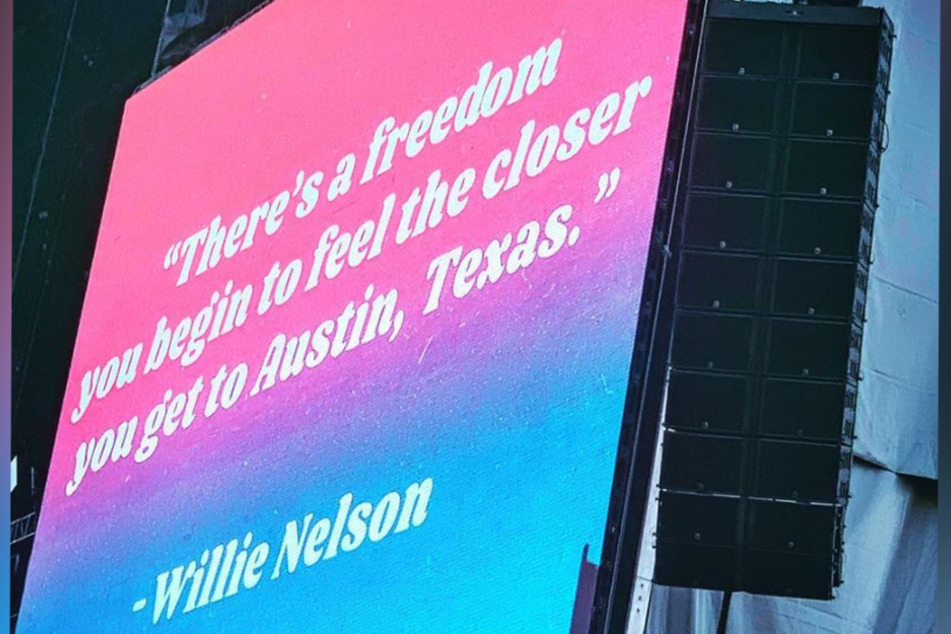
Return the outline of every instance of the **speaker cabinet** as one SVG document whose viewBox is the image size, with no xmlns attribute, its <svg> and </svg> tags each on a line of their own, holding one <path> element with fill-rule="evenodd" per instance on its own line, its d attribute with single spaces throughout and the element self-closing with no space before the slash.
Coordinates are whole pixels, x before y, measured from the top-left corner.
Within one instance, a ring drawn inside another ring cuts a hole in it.
<svg viewBox="0 0 951 634">
<path fill-rule="evenodd" d="M 666 490 L 690 491 L 739 495 L 743 483 L 743 466 L 748 452 L 747 441 L 744 437 L 683 433 L 668 430 L 663 437 L 664 455 L 661 470 L 661 486 Z"/>
<path fill-rule="evenodd" d="M 682 256 L 680 265 L 683 272 L 681 276 L 682 283 L 678 288 L 678 301 L 681 306 L 702 309 L 710 308 L 722 311 L 750 312 L 758 305 L 758 286 L 761 263 L 761 258 L 731 254 L 727 254 L 685 251 Z"/>
<path fill-rule="evenodd" d="M 757 419 L 760 423 L 758 431 L 761 435 L 784 438 L 823 441 L 832 443 L 850 440 L 851 428 L 843 428 L 843 414 L 847 395 L 840 383 L 771 378 L 763 381 L 762 410 Z"/>
<path fill-rule="evenodd" d="M 766 370 L 773 375 L 836 379 L 845 376 L 849 358 L 849 346 L 852 329 L 850 323 L 832 323 L 806 320 L 770 319 L 768 323 L 768 342 L 766 350 Z"/>
<path fill-rule="evenodd" d="M 890 24 L 869 28 L 864 25 L 849 26 L 831 24 L 825 25 L 805 26 L 799 33 L 798 66 L 795 70 L 795 78 L 814 79 L 872 84 L 876 82 L 880 58 L 883 53 L 879 46 L 883 36 L 883 26 L 890 34 L 894 32 Z"/>
<path fill-rule="evenodd" d="M 697 116 L 697 128 L 715 131 L 765 133 L 773 133 L 776 129 L 776 112 L 775 103 L 777 98 L 778 82 L 768 80 L 752 81 L 746 79 L 733 77 L 705 77 L 700 88 Z"/>
<path fill-rule="evenodd" d="M 655 580 L 661 584 L 827 599 L 841 581 L 843 519 L 848 497 L 863 326 L 893 28 L 881 9 L 819 6 L 792 13 L 785 4 L 710 1 L 691 104 L 669 265 L 674 281 L 666 297 L 673 305 L 660 482 Z"/>
<path fill-rule="evenodd" d="M 843 140 L 855 140 L 861 142 L 868 137 L 872 124 L 874 87 L 866 84 L 852 85 L 837 83 L 809 83 L 803 82 L 797 84 L 791 124 L 791 133 L 798 136 Z"/>
<path fill-rule="evenodd" d="M 747 427 L 747 412 L 750 393 L 751 377 L 744 375 L 735 376 L 698 372 L 675 371 L 671 373 L 669 381 L 666 417 L 667 428 L 690 431 L 743 433 Z"/>
<path fill-rule="evenodd" d="M 687 203 L 685 224 L 683 228 L 683 243 L 685 247 L 693 247 L 704 249 L 757 252 L 764 248 L 763 242 L 767 210 L 768 199 L 764 197 L 723 194 L 698 194 L 690 195 Z"/>
<path fill-rule="evenodd" d="M 740 589 L 737 571 L 742 552 L 739 548 L 686 544 L 664 541 L 658 541 L 656 548 L 656 562 L 653 581 L 663 585 L 726 590 Z"/>
<path fill-rule="evenodd" d="M 751 192 L 767 192 L 771 185 L 774 142 L 769 138 L 749 137 L 721 134 L 697 134 L 693 151 L 694 163 L 692 169 L 692 177 L 696 186 L 705 188 Z"/>
<path fill-rule="evenodd" d="M 803 199 L 787 199 L 782 201 L 780 210 L 778 238 L 775 249 L 777 254 L 792 256 L 852 260 L 858 260 L 860 255 L 858 239 L 862 230 L 865 209 L 861 203 L 822 201 Z"/>
<path fill-rule="evenodd" d="M 793 553 L 831 554 L 836 547 L 836 539 L 841 526 L 842 509 L 833 505 L 817 504 L 807 504 L 761 500 L 750 500 L 747 511 L 749 523 L 750 544 L 753 549 Z"/>
<path fill-rule="evenodd" d="M 659 499 L 658 514 L 658 526 L 663 528 L 665 535 L 670 541 L 690 545 L 698 545 L 736 547 L 740 546 L 743 529 L 740 520 L 740 512 L 741 498 L 734 496 L 717 496 L 663 491 Z"/>
<path fill-rule="evenodd" d="M 760 498 L 832 503 L 838 499 L 840 492 L 840 469 L 850 463 L 851 451 L 849 447 L 825 443 L 808 443 L 795 440 L 785 441 L 764 439 L 758 441 L 754 482 L 750 494 Z"/>
<path fill-rule="evenodd" d="M 743 588 L 747 591 L 753 593 L 823 599 L 830 597 L 833 589 L 835 562 L 828 556 L 768 551 L 750 551 L 745 559 Z"/>
<path fill-rule="evenodd" d="M 867 144 L 859 143 L 804 139 L 791 141 L 787 147 L 787 163 L 783 193 L 789 195 L 809 195 L 854 199 L 860 199 L 864 193 L 867 174 L 866 158 L 868 149 Z"/>
<path fill-rule="evenodd" d="M 783 25 L 741 20 L 708 20 L 706 27 L 706 43 L 700 62 L 701 76 L 718 73 L 741 76 L 754 77 L 758 76 L 775 77 L 780 73 L 784 32 Z"/>
<path fill-rule="evenodd" d="M 659 584 L 816 598 L 827 598 L 832 591 L 840 574 L 836 561 L 836 552 L 840 547 L 844 510 L 840 505 L 808 504 L 662 491 L 659 498 L 658 531 L 664 538 L 658 541 L 654 579 Z"/>
<path fill-rule="evenodd" d="M 696 313 L 683 313 L 676 318 L 672 357 L 676 367 L 714 370 L 741 371 L 750 370 L 750 357 L 754 320 L 746 316 L 727 316 Z"/>
<path fill-rule="evenodd" d="M 777 259 L 775 263 L 774 290 L 771 309 L 773 314 L 806 317 L 816 317 L 839 320 L 846 320 L 850 318 L 853 310 L 853 293 L 856 277 L 856 267 L 854 263 L 844 262 L 818 262 L 806 260 Z"/>
</svg>

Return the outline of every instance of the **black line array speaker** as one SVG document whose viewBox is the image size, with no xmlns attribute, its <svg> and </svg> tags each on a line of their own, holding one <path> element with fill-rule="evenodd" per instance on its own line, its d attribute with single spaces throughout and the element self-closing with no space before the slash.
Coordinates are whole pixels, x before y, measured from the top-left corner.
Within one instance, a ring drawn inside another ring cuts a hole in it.
<svg viewBox="0 0 951 634">
<path fill-rule="evenodd" d="M 679 221 L 672 237 L 672 262 L 676 271 L 660 483 L 655 580 L 660 584 L 826 599 L 841 582 L 844 514 L 848 496 L 861 342 L 893 33 L 889 18 L 879 9 L 713 1 L 708 6 L 675 214 Z"/>
</svg>

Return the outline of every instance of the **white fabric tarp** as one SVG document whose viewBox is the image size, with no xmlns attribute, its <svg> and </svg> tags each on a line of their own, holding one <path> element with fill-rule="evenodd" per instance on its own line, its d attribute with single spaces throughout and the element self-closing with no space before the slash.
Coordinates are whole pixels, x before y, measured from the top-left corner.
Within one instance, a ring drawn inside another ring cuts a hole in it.
<svg viewBox="0 0 951 634">
<path fill-rule="evenodd" d="M 864 4 L 884 7 L 895 24 L 896 34 L 886 115 L 886 146 L 881 165 L 878 209 L 875 220 L 873 252 L 862 363 L 864 379 L 859 388 L 856 453 L 860 456 L 895 472 L 938 479 L 937 447 L 939 230 L 939 74 L 940 0 L 875 0 Z"/>
</svg>

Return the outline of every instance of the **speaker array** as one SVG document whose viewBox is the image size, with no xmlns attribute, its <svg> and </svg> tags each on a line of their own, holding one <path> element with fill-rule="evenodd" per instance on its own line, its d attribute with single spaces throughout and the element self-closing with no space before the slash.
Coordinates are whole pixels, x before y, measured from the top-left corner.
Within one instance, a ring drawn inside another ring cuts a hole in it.
<svg viewBox="0 0 951 634">
<path fill-rule="evenodd" d="M 755 3 L 713 2 L 708 9 L 693 101 L 672 252 L 676 269 L 675 314 L 669 356 L 655 578 L 661 584 L 827 599 L 841 580 L 843 522 L 848 494 L 865 301 L 893 29 L 883 10 L 866 8 L 800 7 Z"/>
</svg>

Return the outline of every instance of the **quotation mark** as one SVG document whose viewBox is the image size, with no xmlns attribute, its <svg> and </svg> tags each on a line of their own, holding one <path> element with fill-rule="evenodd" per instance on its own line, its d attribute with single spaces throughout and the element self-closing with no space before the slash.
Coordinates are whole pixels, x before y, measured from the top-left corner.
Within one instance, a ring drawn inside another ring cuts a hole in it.
<svg viewBox="0 0 951 634">
<path fill-rule="evenodd" d="M 182 243 L 180 240 L 171 246 L 165 256 L 164 263 L 164 269 L 168 269 L 178 261 L 180 255 Z"/>
<path fill-rule="evenodd" d="M 607 198 L 614 194 L 618 185 L 620 179 L 621 171 L 619 167 L 615 167 L 608 173 L 604 173 L 599 177 L 598 186 L 598 192 L 594 200 L 595 204 Z"/>
</svg>

